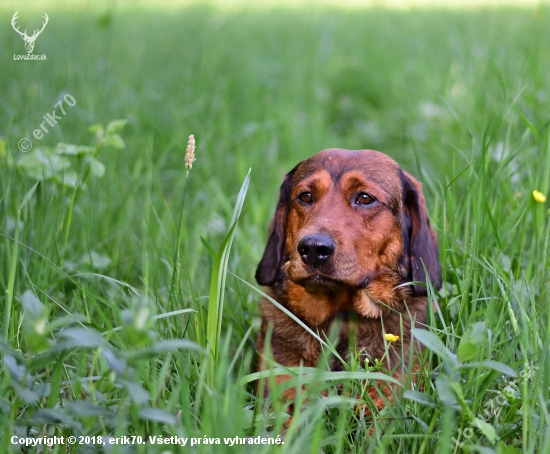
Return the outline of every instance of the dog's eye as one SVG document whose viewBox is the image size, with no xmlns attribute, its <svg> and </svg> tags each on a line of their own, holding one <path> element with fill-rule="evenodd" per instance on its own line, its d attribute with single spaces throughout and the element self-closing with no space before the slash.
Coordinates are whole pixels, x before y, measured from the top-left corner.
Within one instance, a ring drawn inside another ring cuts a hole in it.
<svg viewBox="0 0 550 454">
<path fill-rule="evenodd" d="M 313 201 L 313 197 L 311 193 L 309 192 L 303 192 L 299 194 L 298 199 L 303 203 L 307 204 L 311 204 Z"/>
<path fill-rule="evenodd" d="M 358 204 L 365 205 L 369 205 L 376 201 L 373 197 L 366 193 L 361 193 L 357 196 L 356 203 Z"/>
</svg>

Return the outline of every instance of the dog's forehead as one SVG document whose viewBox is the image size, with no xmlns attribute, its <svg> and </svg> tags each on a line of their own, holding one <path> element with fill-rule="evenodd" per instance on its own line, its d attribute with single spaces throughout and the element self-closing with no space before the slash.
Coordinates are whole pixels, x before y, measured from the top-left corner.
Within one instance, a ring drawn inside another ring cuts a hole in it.
<svg viewBox="0 0 550 454">
<path fill-rule="evenodd" d="M 372 150 L 358 150 L 328 149 L 322 151 L 303 161 L 298 166 L 292 179 L 292 183 L 296 184 L 303 179 L 312 174 L 318 171 L 325 171 L 329 173 L 333 181 L 339 181 L 342 176 L 348 172 L 359 172 L 367 179 L 373 182 L 379 186 L 390 195 L 397 195 L 401 192 L 402 184 L 401 179 L 403 174 L 400 166 L 391 158 L 383 153 Z"/>
</svg>

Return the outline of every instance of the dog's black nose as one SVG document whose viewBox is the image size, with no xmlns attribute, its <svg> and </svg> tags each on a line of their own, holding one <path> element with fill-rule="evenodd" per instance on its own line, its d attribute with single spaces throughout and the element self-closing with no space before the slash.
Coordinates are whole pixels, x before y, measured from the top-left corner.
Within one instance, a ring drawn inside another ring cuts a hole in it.
<svg viewBox="0 0 550 454">
<path fill-rule="evenodd" d="M 316 267 L 320 266 L 326 263 L 335 251 L 336 246 L 332 238 L 325 234 L 313 234 L 305 237 L 299 241 L 297 249 L 304 263 L 311 266 Z"/>
</svg>

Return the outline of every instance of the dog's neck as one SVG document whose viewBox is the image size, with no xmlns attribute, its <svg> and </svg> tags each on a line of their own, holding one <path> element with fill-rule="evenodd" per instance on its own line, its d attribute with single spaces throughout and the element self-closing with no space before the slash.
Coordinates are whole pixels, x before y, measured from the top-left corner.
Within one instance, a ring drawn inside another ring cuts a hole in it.
<svg viewBox="0 0 550 454">
<path fill-rule="evenodd" d="M 409 287 L 397 288 L 384 299 L 376 298 L 376 294 L 368 289 L 338 288 L 330 288 L 325 291 L 319 290 L 313 291 L 287 280 L 268 288 L 267 293 L 278 302 L 290 310 L 311 327 L 317 327 L 324 324 L 328 321 L 334 319 L 337 314 L 356 314 L 352 316 L 360 320 L 378 320 L 394 315 L 398 318 L 409 313 L 416 312 L 426 304 L 425 297 L 414 297 L 411 293 Z"/>
</svg>

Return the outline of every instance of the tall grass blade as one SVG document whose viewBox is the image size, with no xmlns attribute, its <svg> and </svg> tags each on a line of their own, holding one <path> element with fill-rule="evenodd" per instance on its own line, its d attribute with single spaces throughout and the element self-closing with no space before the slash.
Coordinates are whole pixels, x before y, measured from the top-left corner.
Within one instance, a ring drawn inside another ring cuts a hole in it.
<svg viewBox="0 0 550 454">
<path fill-rule="evenodd" d="M 230 225 L 215 260 L 211 277 L 209 297 L 209 302 L 207 322 L 207 344 L 205 347 L 210 351 L 211 365 L 208 377 L 209 384 L 212 385 L 214 380 L 215 371 L 218 360 L 223 310 L 225 284 L 229 255 L 235 234 L 237 225 L 242 209 L 246 195 L 250 180 L 250 169 L 242 185 L 235 204 Z"/>
<path fill-rule="evenodd" d="M 8 280 L 7 295 L 7 299 L 4 316 L 4 323 L 3 327 L 4 333 L 4 339 L 7 340 L 10 338 L 10 324 L 11 310 L 13 302 L 13 296 L 18 256 L 18 250 L 20 223 L 21 211 L 29 201 L 34 193 L 39 183 L 37 181 L 34 186 L 26 193 L 21 202 L 17 211 L 17 215 L 15 225 L 15 231 L 11 257 L 10 268 Z"/>
</svg>

